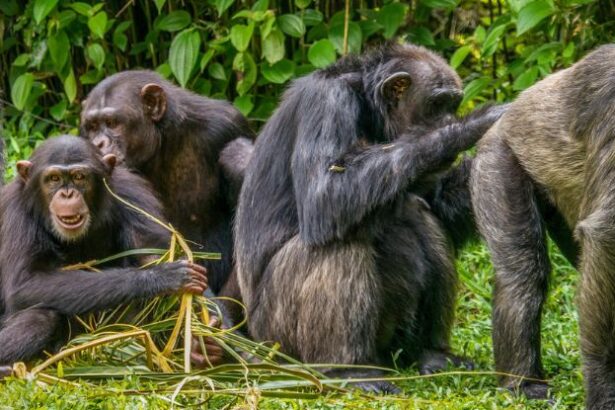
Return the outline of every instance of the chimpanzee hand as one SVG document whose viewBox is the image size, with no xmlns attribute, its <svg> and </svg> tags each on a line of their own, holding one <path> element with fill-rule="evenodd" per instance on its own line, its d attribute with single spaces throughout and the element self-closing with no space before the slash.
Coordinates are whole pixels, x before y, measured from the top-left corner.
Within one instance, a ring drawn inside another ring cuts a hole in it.
<svg viewBox="0 0 615 410">
<path fill-rule="evenodd" d="M 206 277 L 207 270 L 202 266 L 184 260 L 173 262 L 162 264 L 158 267 L 164 270 L 165 274 L 170 276 L 177 280 L 173 282 L 172 290 L 197 294 L 202 294 L 208 286 L 207 275 Z"/>
<path fill-rule="evenodd" d="M 203 368 L 212 367 L 224 363 L 226 360 L 225 350 L 211 337 L 204 337 L 205 352 L 202 351 L 201 346 L 197 338 L 193 338 L 192 343 L 191 361 L 196 368 Z M 209 326 L 217 328 L 225 328 L 225 326 L 220 324 L 220 320 L 216 317 L 211 317 Z"/>
</svg>

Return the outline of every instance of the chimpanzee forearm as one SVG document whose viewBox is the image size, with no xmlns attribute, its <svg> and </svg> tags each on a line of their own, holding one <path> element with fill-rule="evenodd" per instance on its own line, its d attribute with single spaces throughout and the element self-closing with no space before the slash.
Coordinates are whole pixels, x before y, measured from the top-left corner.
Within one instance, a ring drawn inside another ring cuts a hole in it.
<svg viewBox="0 0 615 410">
<path fill-rule="evenodd" d="M 293 166 L 296 179 L 295 187 L 298 198 L 299 216 L 302 235 L 306 241 L 322 243 L 334 237 L 342 237 L 348 228 L 361 220 L 370 210 L 391 200 L 404 188 L 422 179 L 428 174 L 449 165 L 459 153 L 473 146 L 495 119 L 499 117 L 505 108 L 498 107 L 489 109 L 486 113 L 469 116 L 463 121 L 447 125 L 435 130 L 420 138 L 411 140 L 401 137 L 398 141 L 391 144 L 375 144 L 359 150 L 353 147 L 335 161 L 325 162 L 326 157 L 308 157 L 304 154 L 327 151 L 317 139 L 305 140 L 306 147 L 300 151 L 303 155 L 294 159 Z M 309 146 L 318 144 L 322 146 Z"/>
<path fill-rule="evenodd" d="M 110 308 L 137 298 L 148 298 L 160 294 L 179 290 L 187 279 L 173 271 L 163 270 L 162 266 L 157 266 L 149 269 L 141 270 L 134 268 L 111 269 L 100 272 L 76 271 L 63 271 L 44 273 L 34 273 L 29 275 L 28 279 L 12 287 L 12 292 L 8 293 L 7 302 L 9 312 L 34 307 L 52 309 L 66 315 L 71 315 Z M 176 263 L 178 270 L 181 263 Z"/>
</svg>

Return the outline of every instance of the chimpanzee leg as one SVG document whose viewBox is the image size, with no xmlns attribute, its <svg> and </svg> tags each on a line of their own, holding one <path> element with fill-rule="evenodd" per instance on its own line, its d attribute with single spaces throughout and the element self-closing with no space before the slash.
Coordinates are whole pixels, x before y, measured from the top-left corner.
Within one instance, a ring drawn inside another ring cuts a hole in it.
<svg viewBox="0 0 615 410">
<path fill-rule="evenodd" d="M 381 292 L 381 280 L 376 270 L 372 245 L 359 240 L 350 240 L 331 243 L 321 247 L 307 245 L 297 235 L 288 241 L 271 260 L 258 287 L 258 293 L 250 308 L 248 325 L 251 335 L 258 340 L 270 340 L 279 342 L 284 352 L 304 361 L 313 363 L 352 364 L 378 364 L 376 348 L 378 324 L 380 320 L 380 308 L 383 302 Z M 396 390 L 388 383 L 361 384 L 365 390 L 390 391 Z M 353 372 L 345 372 L 345 376 L 351 377 Z"/>
<path fill-rule="evenodd" d="M 0 365 L 9 365 L 19 361 L 27 361 L 32 359 L 41 354 L 44 349 L 50 347 L 60 336 L 59 331 L 62 326 L 63 316 L 52 310 L 36 308 L 31 308 L 13 313 L 4 317 L 2 323 L 0 330 Z"/>
<path fill-rule="evenodd" d="M 541 344 L 540 334 L 542 309 L 546 294 L 550 270 L 545 231 L 536 198 L 534 184 L 519 164 L 508 146 L 498 138 L 485 139 L 474 162 L 471 184 L 473 205 L 479 228 L 487 243 L 496 273 L 493 308 L 493 340 L 496 369 L 501 372 L 538 379 L 543 378 L 540 350 Z M 529 398 L 546 398 L 548 394 L 547 384 L 511 377 L 502 377 L 502 385 L 512 389 L 520 387 Z"/>
<path fill-rule="evenodd" d="M 402 366 L 418 361 L 422 373 L 429 373 L 445 368 L 449 359 L 460 365 L 460 360 L 449 352 L 450 334 L 453 322 L 457 282 L 457 275 L 454 267 L 453 252 L 445 232 L 425 201 L 415 195 L 409 194 L 396 209 L 393 218 L 389 218 L 390 222 L 383 230 L 383 237 L 378 241 L 377 249 L 380 254 L 379 263 L 380 272 L 385 278 L 386 299 L 392 301 L 395 313 L 403 311 L 403 315 L 396 324 L 397 329 L 393 344 L 393 350 L 402 349 L 402 354 L 398 357 Z M 392 312 L 382 316 L 389 317 Z M 394 277 L 402 273 L 402 277 Z"/>
<path fill-rule="evenodd" d="M 579 298 L 579 320 L 585 384 L 587 389 L 586 405 L 588 409 L 615 409 L 615 240 L 615 227 L 612 223 L 615 219 L 615 198 L 607 198 L 577 225 L 577 234 L 582 243 L 582 253 L 580 262 L 581 278 Z M 615 175 L 610 180 L 603 178 L 603 187 L 612 187 L 615 182 Z M 612 191 L 604 196 L 614 196 Z"/>
</svg>

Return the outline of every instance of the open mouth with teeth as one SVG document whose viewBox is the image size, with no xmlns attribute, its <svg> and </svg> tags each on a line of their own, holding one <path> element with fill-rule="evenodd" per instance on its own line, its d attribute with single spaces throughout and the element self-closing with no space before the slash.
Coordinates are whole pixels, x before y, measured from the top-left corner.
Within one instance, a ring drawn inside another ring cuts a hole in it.
<svg viewBox="0 0 615 410">
<path fill-rule="evenodd" d="M 55 221 L 64 229 L 70 231 L 74 231 L 80 229 L 84 225 L 87 220 L 87 214 L 76 214 L 72 215 L 54 215 Z"/>
</svg>

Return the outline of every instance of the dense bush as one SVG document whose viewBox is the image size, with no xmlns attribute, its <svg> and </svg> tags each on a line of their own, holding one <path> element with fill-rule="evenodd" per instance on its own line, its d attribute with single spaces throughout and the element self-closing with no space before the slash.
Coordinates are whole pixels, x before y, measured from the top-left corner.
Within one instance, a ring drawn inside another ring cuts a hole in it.
<svg viewBox="0 0 615 410">
<path fill-rule="evenodd" d="M 409 2 L 374 0 L 347 1 L 333 0 L 116 0 L 104 1 L 42 0 L 1 0 L 0 5 L 0 89 L 10 104 L 5 109 L 5 133 L 9 139 L 11 151 L 18 154 L 44 134 L 76 128 L 80 103 L 91 87 L 107 75 L 120 70 L 139 67 L 151 68 L 182 85 L 204 95 L 231 100 L 245 114 L 257 121 L 265 120 L 274 108 L 285 83 L 316 68 L 326 66 L 346 52 L 359 52 L 369 45 L 397 36 L 439 51 L 466 79 L 464 107 L 468 108 L 487 99 L 506 100 L 555 69 L 571 64 L 588 49 L 607 41 L 614 24 L 612 3 L 607 1 L 569 0 L 482 0 L 416 0 Z"/>
</svg>

